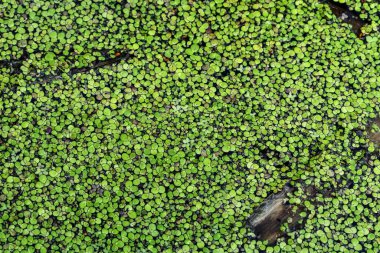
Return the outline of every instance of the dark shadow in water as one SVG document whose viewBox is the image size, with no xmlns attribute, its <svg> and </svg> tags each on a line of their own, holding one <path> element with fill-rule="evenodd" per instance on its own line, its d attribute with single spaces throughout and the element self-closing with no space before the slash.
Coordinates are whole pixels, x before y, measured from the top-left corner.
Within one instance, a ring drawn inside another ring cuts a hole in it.
<svg viewBox="0 0 380 253">
<path fill-rule="evenodd" d="M 329 196 L 337 190 L 319 190 L 315 187 L 311 185 L 305 185 L 300 179 L 286 184 L 281 192 L 269 196 L 260 206 L 255 209 L 253 214 L 248 218 L 247 225 L 254 233 L 257 240 L 268 241 L 268 245 L 274 245 L 279 237 L 289 238 L 287 234 L 290 231 L 295 231 L 303 228 L 306 223 L 306 219 L 301 216 L 301 212 L 307 212 L 307 208 L 303 203 L 307 200 L 313 203 L 317 194 L 321 194 L 324 196 Z M 301 198 L 300 204 L 289 204 L 287 195 L 297 190 L 296 184 L 300 183 L 302 190 L 304 194 Z M 287 225 L 287 231 L 281 231 L 282 225 Z"/>
<path fill-rule="evenodd" d="M 111 65 L 115 63 L 117 63 L 124 59 L 126 60 L 132 58 L 133 55 L 130 54 L 126 52 L 122 53 L 120 53 L 117 57 L 105 59 L 106 60 L 96 62 L 91 66 L 79 68 L 72 68 L 69 73 L 71 74 L 82 73 L 87 72 L 93 69 L 96 69 L 102 67 Z"/>
<path fill-rule="evenodd" d="M 8 68 L 11 70 L 10 74 L 20 74 L 21 72 L 21 67 L 23 63 L 23 61 L 27 60 L 29 56 L 25 48 L 23 51 L 23 53 L 19 59 L 11 60 L 1 60 L 0 63 L 0 68 L 3 67 Z"/>
<path fill-rule="evenodd" d="M 364 20 L 360 18 L 360 13 L 355 11 L 350 10 L 348 6 L 344 4 L 338 3 L 333 0 L 321 0 L 321 3 L 327 4 L 330 8 L 334 15 L 344 22 L 350 24 L 352 28 L 352 31 L 360 38 L 363 36 L 361 32 L 361 28 L 370 23 L 366 20 Z"/>
<path fill-rule="evenodd" d="M 88 71 L 117 63 L 124 59 L 127 60 L 134 56 L 127 52 L 123 52 L 112 58 L 110 57 L 104 60 L 100 61 L 96 61 L 90 66 L 78 68 L 71 68 L 69 71 L 69 75 L 75 75 L 73 74 L 88 72 Z M 19 59 L 11 60 L 0 60 L 0 68 L 3 67 L 7 68 L 11 70 L 10 74 L 21 74 L 21 67 L 25 61 L 29 58 L 27 53 L 25 49 L 23 53 Z M 43 82 L 48 82 L 52 80 L 60 78 L 62 71 L 58 71 L 53 75 L 45 75 L 42 71 L 42 76 L 39 76 Z"/>
</svg>

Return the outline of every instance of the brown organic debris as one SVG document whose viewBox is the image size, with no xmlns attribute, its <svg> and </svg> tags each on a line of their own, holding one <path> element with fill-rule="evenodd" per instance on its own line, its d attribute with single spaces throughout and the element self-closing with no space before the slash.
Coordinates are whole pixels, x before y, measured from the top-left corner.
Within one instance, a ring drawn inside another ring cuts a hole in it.
<svg viewBox="0 0 380 253">
<path fill-rule="evenodd" d="M 295 214 L 292 211 L 293 205 L 289 205 L 287 202 L 287 193 L 294 191 L 294 188 L 290 186 L 285 186 L 283 190 L 279 193 L 273 195 L 269 197 L 256 209 L 254 214 L 248 219 L 248 224 L 256 235 L 258 239 L 263 240 L 267 240 L 269 244 L 273 244 L 277 239 L 284 234 L 281 230 L 281 225 L 285 223 L 289 219 L 287 218 L 292 218 L 292 224 L 298 221 Z"/>
<path fill-rule="evenodd" d="M 367 130 L 369 140 L 375 143 L 380 145 L 380 117 L 376 117 L 372 122 L 370 122 L 367 126 L 366 132 Z M 377 130 L 378 128 L 379 130 L 379 131 Z"/>
</svg>

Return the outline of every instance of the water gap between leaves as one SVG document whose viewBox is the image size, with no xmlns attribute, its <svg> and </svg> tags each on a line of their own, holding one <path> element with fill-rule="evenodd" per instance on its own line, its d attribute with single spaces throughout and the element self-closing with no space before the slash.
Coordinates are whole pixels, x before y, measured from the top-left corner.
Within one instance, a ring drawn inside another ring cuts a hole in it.
<svg viewBox="0 0 380 253">
<path fill-rule="evenodd" d="M 301 229 L 305 226 L 307 214 L 304 218 L 301 213 L 304 212 L 308 213 L 308 208 L 304 204 L 306 200 L 315 205 L 320 205 L 316 198 L 317 196 L 330 197 L 335 194 L 339 194 L 340 191 L 350 187 L 350 183 L 342 187 L 331 189 L 318 189 L 312 185 L 307 185 L 300 180 L 286 183 L 283 189 L 279 193 L 273 194 L 266 198 L 254 211 L 247 221 L 247 225 L 255 235 L 256 239 L 263 241 L 267 241 L 269 245 L 274 245 L 279 237 L 283 237 L 287 238 L 288 237 L 287 233 Z M 292 185 L 297 185 L 297 182 L 300 183 L 303 194 L 300 198 L 300 204 L 290 204 L 288 198 L 288 194 L 292 193 L 297 190 L 297 187 Z M 286 231 L 281 230 L 283 225 L 287 225 Z"/>
<path fill-rule="evenodd" d="M 344 4 L 336 2 L 333 0 L 320 0 L 321 3 L 326 4 L 329 6 L 333 14 L 343 22 L 346 23 L 350 24 L 352 28 L 351 28 L 354 33 L 355 33 L 357 37 L 362 38 L 363 34 L 362 36 L 361 28 L 370 23 L 366 20 L 364 20 L 360 18 L 360 13 L 355 11 L 350 10 L 348 6 Z"/>
<path fill-rule="evenodd" d="M 74 67 L 69 70 L 68 74 L 70 75 L 74 75 L 74 74 L 87 72 L 94 69 L 94 70 L 103 67 L 111 65 L 115 63 L 117 63 L 124 59 L 125 60 L 131 59 L 134 56 L 126 52 L 121 52 L 123 53 L 119 53 L 116 57 L 110 57 L 104 60 L 100 61 L 95 61 L 91 66 L 76 68 Z M 22 67 L 24 61 L 28 59 L 28 55 L 25 50 L 23 54 L 19 59 L 13 60 L 1 60 L 0 63 L 0 67 L 4 67 L 12 69 L 10 74 L 20 74 L 21 72 L 21 65 Z M 63 71 L 59 71 L 55 74 L 51 75 L 44 75 L 41 77 L 44 81 L 48 82 L 54 79 L 59 78 Z"/>
<path fill-rule="evenodd" d="M 254 211 L 247 221 L 247 225 L 255 235 L 257 240 L 268 241 L 268 245 L 274 245 L 279 237 L 287 237 L 287 233 L 293 231 L 303 228 L 307 219 L 301 216 L 301 212 L 307 212 L 307 208 L 303 203 L 307 200 L 310 202 L 318 205 L 318 201 L 316 201 L 317 195 L 325 197 L 330 197 L 335 194 L 339 195 L 341 191 L 352 187 L 353 181 L 349 179 L 345 186 L 327 190 L 318 189 L 312 185 L 307 185 L 300 180 L 287 182 L 280 192 L 271 195 L 264 200 Z M 380 145 L 380 115 L 368 122 L 366 126 L 367 138 L 376 145 Z M 303 194 L 299 204 L 290 204 L 287 196 L 297 190 L 296 186 L 298 182 L 302 190 Z M 282 231 L 281 228 L 283 225 L 287 225 L 287 231 Z"/>
<path fill-rule="evenodd" d="M 254 210 L 254 212 L 248 219 L 247 224 L 249 228 L 253 231 L 257 239 L 264 241 L 268 241 L 268 245 L 273 245 L 279 237 L 285 236 L 285 232 L 280 230 L 283 224 L 287 223 L 290 229 L 294 230 L 300 227 L 299 221 L 301 220 L 300 211 L 301 213 L 302 208 L 295 212 L 292 211 L 294 206 L 288 203 L 287 195 L 295 190 L 295 187 L 291 186 L 290 184 L 286 184 L 284 188 L 278 194 L 273 194 L 264 200 L 262 204 Z M 313 191 L 310 187 L 310 191 L 313 195 Z"/>
</svg>

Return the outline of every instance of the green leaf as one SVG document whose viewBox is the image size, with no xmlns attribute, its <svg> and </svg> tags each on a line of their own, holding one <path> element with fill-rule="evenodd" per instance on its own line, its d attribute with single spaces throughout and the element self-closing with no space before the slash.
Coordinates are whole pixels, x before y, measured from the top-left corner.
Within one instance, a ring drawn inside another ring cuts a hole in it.
<svg viewBox="0 0 380 253">
<path fill-rule="evenodd" d="M 39 181 L 44 184 L 45 183 L 47 182 L 47 177 L 44 175 L 40 175 L 39 177 Z"/>
<path fill-rule="evenodd" d="M 131 212 L 128 212 L 128 216 L 132 219 L 135 219 L 137 217 L 137 213 L 133 211 L 129 211 Z"/>
<path fill-rule="evenodd" d="M 374 172 L 376 175 L 380 175 L 380 166 L 376 166 L 374 169 Z"/>
<path fill-rule="evenodd" d="M 231 145 L 225 144 L 222 148 L 223 151 L 225 152 L 229 152 L 231 147 L 229 146 Z"/>
<path fill-rule="evenodd" d="M 194 190 L 194 186 L 193 185 L 189 185 L 187 188 L 187 189 L 188 192 L 192 192 Z"/>
<path fill-rule="evenodd" d="M 52 52 L 48 52 L 45 57 L 45 60 L 51 62 L 55 60 L 55 54 Z"/>
</svg>

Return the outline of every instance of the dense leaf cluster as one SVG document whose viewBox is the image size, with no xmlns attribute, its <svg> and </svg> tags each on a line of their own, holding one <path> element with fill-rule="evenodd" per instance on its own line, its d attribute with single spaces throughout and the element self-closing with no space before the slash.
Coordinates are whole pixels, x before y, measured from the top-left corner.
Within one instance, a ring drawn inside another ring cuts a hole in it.
<svg viewBox="0 0 380 253">
<path fill-rule="evenodd" d="M 378 128 L 371 121 L 377 117 L 380 103 L 380 61 L 379 34 L 374 32 L 360 39 L 333 15 L 327 5 L 315 0 L 201 1 L 145 1 L 97 0 L 73 1 L 5 0 L 0 3 L 0 128 L 0 252 L 216 252 L 280 252 L 375 252 L 379 247 L 380 225 L 379 220 L 380 160 L 376 141 L 367 137 L 376 135 Z M 256 239 L 246 226 L 246 219 L 267 196 L 280 190 L 289 180 L 319 188 L 318 196 L 304 201 L 302 186 L 291 195 L 290 203 L 305 201 L 306 208 L 302 213 L 306 221 L 303 228 L 289 233 L 272 246 Z M 118 59 L 97 68 L 90 68 L 108 59 Z"/>
</svg>

